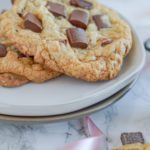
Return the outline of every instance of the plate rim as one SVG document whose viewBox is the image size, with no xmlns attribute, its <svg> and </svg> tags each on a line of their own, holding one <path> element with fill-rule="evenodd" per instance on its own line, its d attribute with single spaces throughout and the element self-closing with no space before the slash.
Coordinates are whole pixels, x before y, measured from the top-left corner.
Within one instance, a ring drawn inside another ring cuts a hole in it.
<svg viewBox="0 0 150 150">
<path fill-rule="evenodd" d="M 90 115 L 97 112 L 102 110 L 117 102 L 129 92 L 133 87 L 137 81 L 139 76 L 140 75 L 136 75 L 135 79 L 134 79 L 126 86 L 121 89 L 120 90 L 120 91 L 111 96 L 103 101 L 102 101 L 91 106 L 80 110 L 78 111 L 73 112 L 59 115 L 47 116 L 35 117 L 37 116 L 26 116 L 28 117 L 22 116 L 6 115 L 0 114 L 0 120 L 4 121 L 13 122 L 18 122 L 37 123 L 52 123 L 56 122 L 65 121 L 73 119 L 81 118 L 87 115 Z"/>
</svg>

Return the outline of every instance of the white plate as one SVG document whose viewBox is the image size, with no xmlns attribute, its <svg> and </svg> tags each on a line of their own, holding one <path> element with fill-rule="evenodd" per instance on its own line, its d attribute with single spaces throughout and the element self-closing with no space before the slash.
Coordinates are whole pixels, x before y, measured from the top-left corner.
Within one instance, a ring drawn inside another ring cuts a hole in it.
<svg viewBox="0 0 150 150">
<path fill-rule="evenodd" d="M 144 64 L 145 60 L 145 53 L 142 45 L 136 33 L 133 28 L 134 45 L 132 49 L 124 64 L 123 68 L 119 76 L 115 80 L 105 82 L 89 83 L 71 78 L 63 76 L 54 80 L 50 81 L 46 83 L 37 85 L 38 84 L 29 84 L 19 88 L 10 89 L 8 88 L 0 88 L 0 113 L 6 115 L 29 116 L 45 116 L 62 114 L 72 112 L 90 106 L 107 98 L 115 93 L 125 86 L 133 79 L 134 75 L 138 73 L 142 68 Z"/>
<path fill-rule="evenodd" d="M 52 122 L 56 122 L 69 120 L 73 119 L 82 118 L 84 116 L 89 115 L 96 112 L 101 110 L 111 105 L 120 100 L 121 100 L 121 98 L 127 94 L 135 84 L 137 80 L 139 75 L 135 75 L 133 81 L 126 86 L 110 97 L 101 102 L 95 104 L 91 106 L 81 110 L 70 113 L 58 115 L 52 116 L 39 116 L 33 117 L 15 116 L 1 115 L 0 113 L 0 120 L 4 121 L 27 122 L 34 123 L 47 122 L 51 123 Z"/>
</svg>

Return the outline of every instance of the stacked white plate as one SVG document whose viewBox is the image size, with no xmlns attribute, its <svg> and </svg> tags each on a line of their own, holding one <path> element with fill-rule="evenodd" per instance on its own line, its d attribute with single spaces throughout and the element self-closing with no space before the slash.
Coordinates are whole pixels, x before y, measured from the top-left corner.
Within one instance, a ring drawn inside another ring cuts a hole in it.
<svg viewBox="0 0 150 150">
<path fill-rule="evenodd" d="M 121 72 L 119 76 L 115 79 L 110 81 L 91 83 L 63 76 L 51 81 L 39 85 L 37 84 L 30 84 L 17 88 L 12 89 L 6 88 L 0 88 L 0 96 L 1 94 L 0 103 L 0 114 L 4 115 L 17 116 L 21 118 L 26 116 L 29 117 L 43 117 L 47 116 L 50 117 L 55 116 L 59 116 L 63 114 L 75 113 L 79 114 L 80 110 L 90 109 L 93 105 L 97 104 L 99 106 L 101 105 L 101 102 L 105 102 L 105 108 L 107 105 L 106 100 L 108 101 L 108 105 L 110 105 L 108 99 L 113 95 L 120 92 L 121 89 L 125 89 L 125 87 L 128 87 L 130 83 L 134 81 L 144 65 L 145 59 L 145 54 L 143 46 L 139 38 L 136 33 L 136 32 L 132 27 L 133 37 L 134 43 L 131 51 L 127 58 L 126 58 Z M 99 107 L 99 109 L 103 108 L 104 107 Z"/>
</svg>

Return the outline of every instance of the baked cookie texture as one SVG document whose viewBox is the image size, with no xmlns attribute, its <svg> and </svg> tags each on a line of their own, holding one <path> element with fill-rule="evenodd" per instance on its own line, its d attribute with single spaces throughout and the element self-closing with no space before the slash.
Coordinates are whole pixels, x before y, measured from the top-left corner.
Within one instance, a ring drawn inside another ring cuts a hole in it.
<svg viewBox="0 0 150 150">
<path fill-rule="evenodd" d="M 34 56 L 34 61 L 43 65 L 47 68 L 63 73 L 67 75 L 89 81 L 107 80 L 115 78 L 120 72 L 124 57 L 128 54 L 132 46 L 132 36 L 130 28 L 128 24 L 114 11 L 108 8 L 103 5 L 98 3 L 94 0 L 89 0 L 93 5 L 93 9 L 86 9 L 70 5 L 70 0 L 20 0 L 16 0 L 15 4 L 11 10 L 4 13 L 0 17 L 0 36 L 5 36 L 10 39 L 17 48 L 23 53 L 30 56 Z M 89 16 L 89 22 L 85 31 L 88 40 L 88 44 L 86 49 L 72 47 L 69 42 L 67 37 L 66 30 L 70 28 L 76 28 L 68 20 L 73 10 L 80 10 L 86 12 Z M 25 28 L 24 23 L 24 18 L 27 13 L 31 13 L 38 17 L 38 18 L 42 23 L 42 31 L 39 33 L 37 33 Z M 48 10 L 47 5 L 48 1 L 57 3 L 63 5 L 65 8 L 66 18 L 62 17 L 61 16 L 57 17 L 52 13 Z M 99 30 L 91 17 L 98 14 L 103 15 L 103 21 L 111 27 L 108 28 L 103 28 Z M 113 40 L 108 44 L 106 43 L 110 40 Z M 106 44 L 102 45 L 104 41 Z"/>
<path fill-rule="evenodd" d="M 51 70 L 48 70 L 41 66 L 41 65 L 34 62 L 32 57 L 29 57 L 22 54 L 12 45 L 10 41 L 4 38 L 1 38 L 0 40 L 0 44 L 1 48 L 2 46 L 6 47 L 7 52 L 5 52 L 6 54 L 2 56 L 2 47 L 0 50 L 0 56 L 1 54 L 0 61 L 0 85 L 3 86 L 11 86 L 9 87 L 18 86 L 24 84 L 28 82 L 32 82 L 41 83 L 45 81 L 49 80 L 58 76 L 59 76 L 59 73 L 56 72 Z"/>
<path fill-rule="evenodd" d="M 28 83 L 30 81 L 28 79 L 22 76 L 20 76 L 15 74 L 9 73 L 1 73 L 0 76 L 0 86 L 7 87 L 16 87 L 21 86 Z"/>
<path fill-rule="evenodd" d="M 142 144 L 138 143 L 140 144 L 132 144 L 123 146 L 118 149 L 115 150 L 150 150 L 150 144 Z"/>
</svg>

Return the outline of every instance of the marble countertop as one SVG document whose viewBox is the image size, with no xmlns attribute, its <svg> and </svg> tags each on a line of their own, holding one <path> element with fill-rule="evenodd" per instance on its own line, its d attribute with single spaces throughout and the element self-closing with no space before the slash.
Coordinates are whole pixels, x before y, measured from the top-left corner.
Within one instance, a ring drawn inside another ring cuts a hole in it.
<svg viewBox="0 0 150 150">
<path fill-rule="evenodd" d="M 146 142 L 150 142 L 150 98 L 149 100 L 150 92 L 150 53 L 147 52 L 147 62 L 140 76 L 140 78 L 132 90 L 124 97 L 120 101 L 113 105 L 101 111 L 91 115 L 91 117 L 97 126 L 104 132 L 107 137 L 107 142 L 109 149 L 117 147 L 121 145 L 120 140 L 120 135 L 122 132 L 139 131 L 143 132 Z M 0 121 L 0 150 L 59 150 L 63 145 L 85 138 L 82 125 L 79 120 L 74 120 L 58 123 L 54 123 L 36 124 L 10 123 Z M 128 18 L 132 22 L 133 22 L 137 30 L 143 41 L 149 37 L 150 37 L 150 4 L 149 0 L 101 0 L 108 5 L 118 10 Z"/>
</svg>

